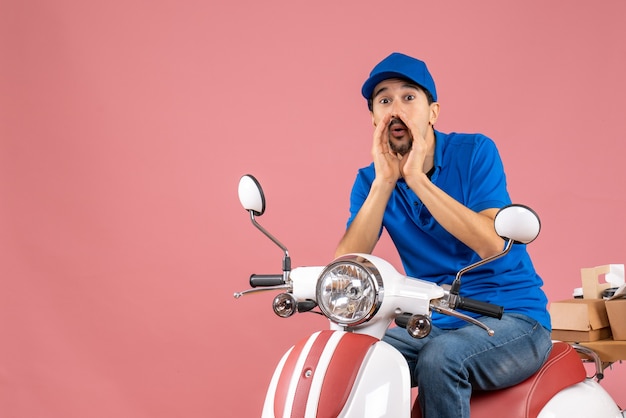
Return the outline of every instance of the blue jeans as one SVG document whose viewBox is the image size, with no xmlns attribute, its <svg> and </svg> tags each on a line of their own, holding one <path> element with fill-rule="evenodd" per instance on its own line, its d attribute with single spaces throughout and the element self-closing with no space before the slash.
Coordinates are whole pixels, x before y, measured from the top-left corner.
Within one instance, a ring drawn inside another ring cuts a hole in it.
<svg viewBox="0 0 626 418">
<path fill-rule="evenodd" d="M 418 397 L 424 418 L 470 418 L 469 402 L 472 390 L 492 390 L 505 388 L 521 382 L 537 371 L 547 358 L 552 346 L 550 332 L 534 320 L 526 316 L 518 314 L 504 314 L 501 320 L 485 317 L 478 319 L 495 331 L 495 335 L 489 337 L 486 331 L 474 325 L 467 325 L 459 329 L 445 330 L 434 327 L 429 336 L 423 339 L 413 339 L 404 328 L 392 328 L 388 330 L 383 340 L 392 345 L 402 353 L 407 360 L 411 374 L 412 386 L 418 386 Z"/>
</svg>

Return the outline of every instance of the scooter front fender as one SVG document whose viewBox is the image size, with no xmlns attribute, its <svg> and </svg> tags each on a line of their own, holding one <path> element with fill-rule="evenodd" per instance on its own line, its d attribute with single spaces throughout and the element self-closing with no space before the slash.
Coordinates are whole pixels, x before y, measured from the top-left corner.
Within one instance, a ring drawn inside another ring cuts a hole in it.
<svg viewBox="0 0 626 418">
<path fill-rule="evenodd" d="M 276 369 L 269 386 L 263 409 L 262 417 L 267 418 L 303 417 L 308 418 L 392 417 L 399 418 L 410 416 L 411 404 L 410 377 L 406 361 L 396 349 L 384 342 L 367 335 L 328 330 L 315 333 L 296 344 L 281 359 Z"/>
</svg>

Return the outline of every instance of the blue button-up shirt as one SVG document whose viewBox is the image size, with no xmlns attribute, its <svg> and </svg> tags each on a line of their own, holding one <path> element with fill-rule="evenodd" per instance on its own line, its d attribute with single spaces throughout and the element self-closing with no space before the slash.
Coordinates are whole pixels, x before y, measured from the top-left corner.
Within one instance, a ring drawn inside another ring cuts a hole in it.
<svg viewBox="0 0 626 418">
<path fill-rule="evenodd" d="M 400 178 L 387 204 L 382 227 L 388 232 L 398 251 L 407 275 L 441 284 L 451 284 L 458 270 L 481 259 L 476 253 L 444 229 L 433 217 L 418 197 L 408 186 L 404 180 Z M 506 184 L 506 178 L 501 158 L 493 141 L 482 134 L 446 134 L 436 131 L 434 166 L 431 181 L 449 195 L 476 213 L 491 208 L 500 208 L 511 203 Z M 541 288 L 543 281 L 536 273 L 524 244 L 516 244 L 510 253 L 506 256 L 467 273 L 462 278 L 461 295 L 504 306 L 506 313 L 516 312 L 532 317 L 550 330 L 550 319 L 546 308 L 547 299 Z M 375 177 L 374 163 L 359 170 L 351 193 L 349 226 L 365 201 Z M 433 314 L 434 325 L 444 328 L 455 328 L 466 324 L 452 317 Z"/>
</svg>

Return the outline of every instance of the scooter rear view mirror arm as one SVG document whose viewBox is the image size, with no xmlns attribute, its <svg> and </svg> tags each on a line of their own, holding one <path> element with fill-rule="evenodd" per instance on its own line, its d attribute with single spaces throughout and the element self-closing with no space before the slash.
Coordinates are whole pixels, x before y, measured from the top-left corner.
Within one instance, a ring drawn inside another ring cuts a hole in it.
<svg viewBox="0 0 626 418">
<path fill-rule="evenodd" d="M 461 284 L 461 276 L 468 271 L 472 270 L 483 265 L 495 260 L 507 254 L 511 250 L 512 246 L 515 241 L 512 239 L 507 239 L 505 247 L 503 251 L 490 257 L 481 260 L 458 271 L 450 289 L 451 301 L 454 301 L 455 297 L 459 295 L 460 286 Z M 455 307 L 454 304 L 451 303 L 451 306 Z"/>
<path fill-rule="evenodd" d="M 284 253 L 282 265 L 283 275 L 283 282 L 287 283 L 291 269 L 291 261 L 288 250 L 283 244 L 268 231 L 256 221 L 254 212 L 253 210 L 249 210 L 251 222 L 258 229 L 268 238 L 278 246 Z"/>
</svg>

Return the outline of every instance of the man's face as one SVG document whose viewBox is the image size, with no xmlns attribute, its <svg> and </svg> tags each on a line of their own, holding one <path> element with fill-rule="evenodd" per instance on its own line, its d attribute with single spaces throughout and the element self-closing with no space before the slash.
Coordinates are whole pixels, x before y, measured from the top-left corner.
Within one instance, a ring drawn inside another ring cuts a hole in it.
<svg viewBox="0 0 626 418">
<path fill-rule="evenodd" d="M 392 118 L 389 127 L 389 142 L 391 150 L 402 155 L 410 151 L 413 141 L 413 135 L 407 127 L 406 121 L 410 120 L 416 123 L 420 134 L 426 139 L 430 124 L 434 126 L 438 113 L 438 104 L 434 103 L 429 105 L 426 93 L 417 85 L 409 81 L 398 79 L 389 79 L 381 82 L 374 88 L 372 99 L 372 120 L 375 127 L 386 114 L 391 114 Z"/>
</svg>

